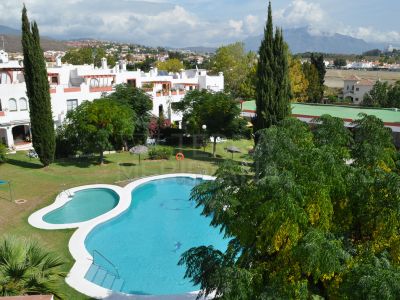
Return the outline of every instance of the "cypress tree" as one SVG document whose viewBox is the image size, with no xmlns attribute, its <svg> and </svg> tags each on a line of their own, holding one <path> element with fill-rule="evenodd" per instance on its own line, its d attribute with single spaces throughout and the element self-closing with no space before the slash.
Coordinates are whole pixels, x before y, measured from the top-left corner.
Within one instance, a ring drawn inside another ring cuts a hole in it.
<svg viewBox="0 0 400 300">
<path fill-rule="evenodd" d="M 319 82 L 319 95 L 318 100 L 322 100 L 324 95 L 324 87 L 326 71 L 326 67 L 324 62 L 324 58 L 322 54 L 318 55 L 314 55 L 314 53 L 312 53 L 311 56 L 311 64 L 314 65 L 318 72 Z"/>
<path fill-rule="evenodd" d="M 256 109 L 255 132 L 261 129 L 269 127 L 271 125 L 270 110 L 273 103 L 275 91 L 274 88 L 273 76 L 274 69 L 274 59 L 273 46 L 274 44 L 271 1 L 269 2 L 267 23 L 264 32 L 264 37 L 259 50 L 259 57 L 257 71 L 256 100 Z"/>
<path fill-rule="evenodd" d="M 270 127 L 286 117 L 290 112 L 290 97 L 291 93 L 288 62 L 288 53 L 287 46 L 284 41 L 282 30 L 277 29 L 274 37 L 273 28 L 271 2 L 269 2 L 267 23 L 264 32 L 264 37 L 259 50 L 259 58 L 257 72 L 256 108 L 255 131 Z"/>
<path fill-rule="evenodd" d="M 51 100 L 49 90 L 50 89 L 44 55 L 40 45 L 40 41 L 39 30 L 36 22 L 30 24 L 27 15 L 27 11 L 24 5 L 22 13 L 22 40 L 24 59 L 24 70 L 27 93 L 29 100 L 32 139 L 33 146 L 38 155 L 41 162 L 45 167 L 53 162 L 55 150 L 55 133 L 51 107 Z"/>
<path fill-rule="evenodd" d="M 290 113 L 291 86 L 290 81 L 289 74 L 288 47 L 286 43 L 284 42 L 282 29 L 276 29 L 276 32 L 274 42 L 275 68 L 275 81 L 276 87 L 274 117 L 272 124 L 277 124 L 281 120 L 287 117 Z"/>
</svg>

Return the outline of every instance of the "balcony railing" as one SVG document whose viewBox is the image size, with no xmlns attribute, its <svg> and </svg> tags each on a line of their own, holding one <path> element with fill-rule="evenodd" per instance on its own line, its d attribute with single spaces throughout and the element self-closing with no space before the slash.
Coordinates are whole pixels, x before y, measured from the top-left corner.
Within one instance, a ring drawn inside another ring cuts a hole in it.
<svg viewBox="0 0 400 300">
<path fill-rule="evenodd" d="M 90 92 L 111 92 L 113 90 L 112 86 L 107 86 L 103 87 L 90 87 Z"/>
<path fill-rule="evenodd" d="M 73 92 L 81 92 L 81 88 L 79 87 L 71 87 L 67 88 L 64 88 L 64 92 L 66 93 Z"/>
</svg>

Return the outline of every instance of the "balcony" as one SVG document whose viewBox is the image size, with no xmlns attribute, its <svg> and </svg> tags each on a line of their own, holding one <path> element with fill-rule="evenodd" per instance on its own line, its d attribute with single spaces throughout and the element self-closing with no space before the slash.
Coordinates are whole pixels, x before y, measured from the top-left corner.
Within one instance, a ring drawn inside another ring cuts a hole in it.
<svg viewBox="0 0 400 300">
<path fill-rule="evenodd" d="M 64 88 L 64 93 L 79 92 L 81 92 L 81 88 L 79 87 L 70 87 L 68 88 Z"/>
<path fill-rule="evenodd" d="M 95 92 L 112 92 L 113 90 L 112 86 L 107 86 L 103 87 L 90 87 L 90 92 L 94 93 Z"/>
</svg>

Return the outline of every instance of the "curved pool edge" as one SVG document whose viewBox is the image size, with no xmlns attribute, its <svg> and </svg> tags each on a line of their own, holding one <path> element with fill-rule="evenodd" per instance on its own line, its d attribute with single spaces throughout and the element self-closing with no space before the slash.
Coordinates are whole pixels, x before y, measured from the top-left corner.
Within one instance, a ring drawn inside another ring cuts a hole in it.
<svg viewBox="0 0 400 300">
<path fill-rule="evenodd" d="M 177 173 L 173 174 L 169 174 L 147 177 L 136 180 L 124 187 L 120 187 L 111 185 L 93 185 L 78 187 L 67 191 L 74 192 L 89 188 L 109 188 L 116 192 L 120 198 L 118 205 L 110 211 L 91 220 L 82 223 L 66 224 L 50 224 L 43 221 L 42 218 L 45 214 L 64 205 L 68 201 L 66 193 L 62 198 L 62 193 L 58 196 L 53 204 L 42 209 L 32 214 L 28 220 L 31 225 L 38 228 L 47 229 L 62 229 L 77 228 L 70 239 L 68 247 L 71 254 L 75 262 L 66 278 L 66 283 L 79 292 L 93 298 L 100 299 L 119 299 L 152 300 L 195 300 L 199 291 L 193 291 L 193 292 L 180 295 L 156 296 L 143 296 L 120 293 L 112 291 L 97 285 L 86 279 L 85 276 L 91 266 L 93 259 L 92 255 L 88 252 L 85 246 L 85 240 L 90 233 L 95 227 L 112 219 L 118 216 L 127 210 L 130 206 L 132 201 L 131 192 L 140 185 L 153 181 L 163 179 L 179 177 L 208 180 L 215 180 L 215 177 L 207 175 L 184 173 Z"/>
<path fill-rule="evenodd" d="M 58 195 L 53 203 L 31 214 L 28 219 L 28 223 L 32 226 L 41 229 L 49 230 L 68 229 L 72 229 L 81 227 L 93 221 L 114 211 L 119 211 L 119 206 L 122 206 L 124 188 L 114 185 L 98 184 L 92 185 L 87 185 L 69 189 L 62 192 Z M 118 195 L 119 199 L 117 206 L 105 213 L 90 220 L 81 222 L 60 224 L 55 224 L 49 223 L 43 220 L 44 216 L 49 213 L 54 211 L 59 208 L 60 208 L 73 199 L 67 195 L 69 194 L 73 194 L 77 192 L 89 189 L 96 189 L 96 188 L 112 190 L 114 192 Z"/>
</svg>

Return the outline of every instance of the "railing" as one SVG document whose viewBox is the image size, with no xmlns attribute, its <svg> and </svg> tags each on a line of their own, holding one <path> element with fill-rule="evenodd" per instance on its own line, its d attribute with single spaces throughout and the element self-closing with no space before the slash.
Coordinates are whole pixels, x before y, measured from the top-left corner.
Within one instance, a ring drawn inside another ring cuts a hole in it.
<svg viewBox="0 0 400 300">
<path fill-rule="evenodd" d="M 71 92 L 80 92 L 81 90 L 81 88 L 79 87 L 70 87 L 68 88 L 64 88 L 64 92 L 66 93 Z"/>
<path fill-rule="evenodd" d="M 90 92 L 110 92 L 114 89 L 113 88 L 112 86 L 106 86 L 104 87 L 90 87 Z"/>
<path fill-rule="evenodd" d="M 97 250 L 93 250 L 93 256 L 92 254 L 93 260 L 93 264 L 97 266 L 107 272 L 115 276 L 119 279 L 120 279 L 120 276 L 117 267 L 108 259 L 102 254 L 98 251 Z M 114 272 L 115 270 L 115 274 L 114 274 L 108 270 L 107 270 L 102 266 L 96 263 L 95 258 L 95 254 L 96 254 L 105 260 L 113 269 Z"/>
</svg>

